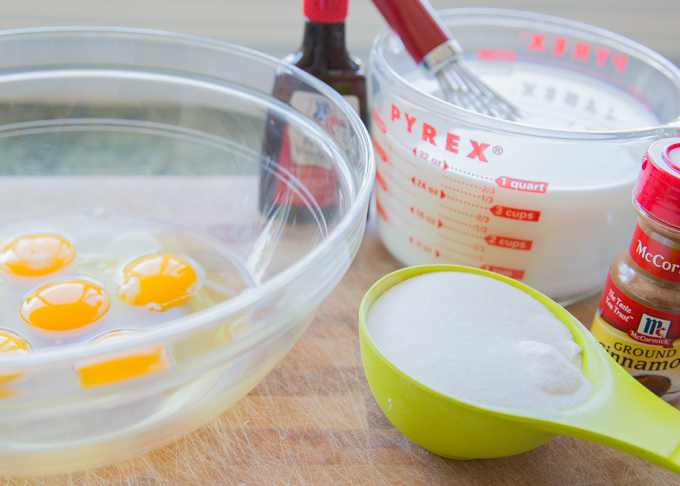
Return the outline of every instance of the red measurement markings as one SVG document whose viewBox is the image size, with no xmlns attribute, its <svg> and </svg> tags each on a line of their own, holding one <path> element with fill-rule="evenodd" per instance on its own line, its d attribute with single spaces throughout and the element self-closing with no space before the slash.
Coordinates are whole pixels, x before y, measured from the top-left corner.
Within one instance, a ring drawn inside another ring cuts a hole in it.
<svg viewBox="0 0 680 486">
<path fill-rule="evenodd" d="M 493 196 L 485 194 L 478 195 L 459 189 L 446 185 L 441 185 L 445 188 L 469 197 L 480 199 L 483 202 L 491 204 L 493 203 Z"/>
<path fill-rule="evenodd" d="M 542 182 L 522 180 L 502 176 L 496 179 L 495 181 L 500 187 L 524 192 L 539 193 L 546 193 L 548 187 L 548 183 Z"/>
<path fill-rule="evenodd" d="M 429 154 L 426 152 L 417 148 L 410 149 L 416 158 L 419 158 L 425 160 L 430 160 L 432 164 L 441 168 L 445 171 L 453 172 L 466 175 L 474 178 L 486 180 L 493 182 L 495 181 L 491 178 L 449 166 L 443 158 L 442 160 L 436 159 L 430 159 Z M 485 148 L 479 147 L 467 156 L 476 155 L 476 151 L 479 149 L 483 150 Z M 443 176 L 449 178 L 446 174 Z M 485 143 L 480 145 L 486 145 Z"/>
<path fill-rule="evenodd" d="M 379 157 L 383 162 L 388 162 L 388 159 L 386 151 L 374 140 L 373 142 L 374 144 L 375 150 Z"/>
<path fill-rule="evenodd" d="M 401 143 L 397 138 L 393 138 L 385 145 L 389 145 L 390 150 L 394 152 L 396 151 L 392 147 L 392 145 L 396 145 L 397 147 L 396 153 L 398 153 L 403 150 L 404 151 L 411 151 L 411 147 Z M 410 157 L 398 157 L 398 160 L 406 162 L 410 166 L 414 168 L 418 168 L 418 164 Z"/>
<path fill-rule="evenodd" d="M 472 243 L 464 242 L 448 236 L 441 234 L 439 236 L 451 242 L 455 243 L 459 245 L 468 247 L 477 252 L 484 252 L 487 248 L 481 243 Z"/>
<path fill-rule="evenodd" d="M 403 157 L 398 157 L 394 158 L 387 158 L 386 163 L 396 172 L 408 179 L 412 176 L 408 174 L 401 168 L 404 164 L 408 165 L 407 171 L 408 169 L 409 171 L 414 168 L 417 168 L 417 164 L 413 161 Z M 392 151 L 391 145 L 389 142 L 385 144 L 388 149 Z"/>
<path fill-rule="evenodd" d="M 417 217 L 438 228 L 442 227 L 443 223 L 438 219 L 434 217 L 428 215 L 423 211 L 416 208 L 412 206 L 410 209 L 412 214 Z"/>
<path fill-rule="evenodd" d="M 409 179 L 413 176 L 411 176 L 400 167 L 397 165 L 392 163 L 390 166 L 393 170 L 392 172 L 397 174 L 405 178 L 405 179 Z"/>
<path fill-rule="evenodd" d="M 380 115 L 378 111 L 374 109 L 372 112 L 372 116 L 374 121 L 375 121 L 376 125 L 383 134 L 385 134 L 387 130 L 385 124 Z"/>
<path fill-rule="evenodd" d="M 383 177 L 388 177 L 392 187 L 396 186 L 402 193 L 404 193 L 409 196 L 414 197 L 415 197 L 415 195 L 411 188 L 404 185 L 398 179 L 394 177 L 389 177 L 392 175 L 388 173 L 383 175 L 385 176 Z"/>
<path fill-rule="evenodd" d="M 414 169 L 418 169 L 419 168 L 417 163 L 415 161 L 405 158 L 400 158 L 400 160 L 402 160 L 406 162 L 410 167 Z"/>
<path fill-rule="evenodd" d="M 441 245 L 442 251 L 450 252 L 451 253 L 465 257 L 480 264 L 483 260 L 483 256 L 478 254 L 472 254 L 464 252 L 459 251 L 452 248 L 450 248 L 445 245 Z M 449 259 L 449 255 L 442 253 L 442 255 Z"/>
<path fill-rule="evenodd" d="M 390 238 L 394 238 L 395 240 L 400 239 L 406 240 L 408 241 L 411 236 L 401 228 L 392 220 L 385 222 L 383 227 L 386 232 L 390 232 Z M 379 225 L 380 224 L 380 220 L 378 220 Z"/>
<path fill-rule="evenodd" d="M 375 179 L 376 181 L 382 189 L 382 190 L 387 192 L 388 190 L 388 186 L 380 171 L 376 171 L 376 177 Z"/>
<path fill-rule="evenodd" d="M 526 210 L 497 205 L 490 208 L 490 211 L 496 216 L 523 221 L 534 222 L 538 222 L 540 217 L 540 211 Z"/>
<path fill-rule="evenodd" d="M 476 51 L 476 55 L 478 59 L 483 60 L 509 61 L 513 61 L 516 59 L 517 55 L 515 51 L 510 49 L 496 48 L 481 48 Z"/>
<path fill-rule="evenodd" d="M 444 226 L 447 230 L 455 232 L 472 238 L 480 239 L 484 239 L 484 237 L 479 235 L 458 229 L 448 225 L 444 225 Z"/>
<path fill-rule="evenodd" d="M 478 179 L 487 180 L 491 182 L 496 182 L 492 178 L 479 175 L 479 174 L 474 173 L 458 169 L 454 167 L 449 166 L 446 170 L 457 173 L 462 174 Z"/>
<path fill-rule="evenodd" d="M 429 185 L 424 181 L 414 176 L 410 179 L 414 186 L 422 190 L 426 191 L 434 196 L 440 196 L 440 190 Z"/>
<path fill-rule="evenodd" d="M 651 111 L 653 108 L 648 103 L 643 101 L 649 98 L 650 94 L 649 92 L 639 87 L 633 86 L 628 87 L 628 92 L 632 95 L 637 98 L 638 101 Z"/>
<path fill-rule="evenodd" d="M 445 193 L 441 190 L 441 198 L 447 198 L 453 201 L 467 205 L 473 207 L 484 210 L 488 210 L 489 208 L 488 206 L 484 206 L 456 198 Z M 440 206 L 448 210 L 455 211 L 455 208 L 452 208 L 440 202 Z"/>
<path fill-rule="evenodd" d="M 489 216 L 477 213 L 472 213 L 449 207 L 444 204 L 440 202 L 440 206 L 449 211 L 472 219 L 479 223 L 489 223 L 490 219 Z M 439 217 L 452 220 L 454 220 L 449 215 L 439 213 Z M 480 231 L 485 232 L 484 229 Z"/>
<path fill-rule="evenodd" d="M 449 167 L 445 160 L 441 159 L 437 159 L 429 156 L 427 152 L 413 148 L 413 154 L 417 159 L 426 161 L 430 163 L 430 164 L 443 170 L 447 170 Z"/>
<path fill-rule="evenodd" d="M 409 239 L 412 233 L 412 229 L 413 225 L 411 221 L 406 221 L 402 216 L 402 212 L 394 212 L 390 205 L 376 194 L 376 204 L 380 219 L 387 225 L 394 231 L 404 238 Z M 408 228 L 403 228 L 403 226 L 408 226 Z M 387 219 L 383 218 L 384 215 Z"/>
<path fill-rule="evenodd" d="M 472 218 L 475 218 L 475 214 L 470 213 L 447 207 L 447 206 L 441 203 L 440 202 L 440 206 L 445 207 L 443 208 L 450 210 L 448 211 L 454 212 L 461 215 Z M 450 218 L 446 215 L 444 215 L 440 214 L 439 217 Z"/>
<path fill-rule="evenodd" d="M 529 240 L 525 240 L 506 237 L 495 235 L 489 235 L 484 238 L 489 245 L 491 245 L 510 249 L 530 251 L 532 246 L 533 241 Z"/>
<path fill-rule="evenodd" d="M 415 238 L 410 236 L 409 240 L 414 246 L 429 254 L 433 255 L 436 257 L 440 257 L 440 252 L 435 248 L 432 245 L 426 244 Z"/>
<path fill-rule="evenodd" d="M 388 215 L 387 214 L 381 203 L 380 198 L 377 197 L 377 194 L 376 197 L 376 206 L 379 216 L 385 221 L 389 221 Z"/>
<path fill-rule="evenodd" d="M 513 279 L 520 280 L 524 278 L 525 271 L 523 270 L 500 267 L 488 264 L 484 264 L 479 268 L 486 270 L 506 276 Z"/>
<path fill-rule="evenodd" d="M 446 215 L 440 215 L 440 217 L 446 220 L 450 221 L 455 224 L 467 227 L 475 230 L 480 233 L 486 233 L 488 230 L 488 228 L 479 224 L 475 224 L 469 223 L 464 222 Z M 469 215 L 469 216 L 474 218 L 474 215 Z"/>
<path fill-rule="evenodd" d="M 403 237 L 408 240 L 410 238 L 410 234 L 405 231 L 397 225 L 395 224 L 393 220 L 389 220 L 386 224 L 390 225 L 392 229 L 398 233 Z"/>
<path fill-rule="evenodd" d="M 399 205 L 405 208 L 410 208 L 402 199 L 397 197 L 393 197 L 390 193 L 380 192 L 382 191 L 376 191 L 376 201 L 379 198 L 383 208 L 385 209 L 387 213 L 392 215 L 405 222 L 410 226 L 413 226 L 413 223 L 404 210 L 395 211 L 393 207 L 390 203 L 395 202 Z"/>
<path fill-rule="evenodd" d="M 392 197 L 392 200 L 402 207 L 407 209 L 407 211 L 410 207 L 404 199 L 399 197 Z M 405 212 L 403 216 L 405 220 L 406 215 Z M 399 211 L 400 215 L 404 211 Z"/>
<path fill-rule="evenodd" d="M 466 182 L 451 176 L 445 174 L 443 177 L 448 180 L 452 182 L 472 188 L 477 189 L 485 193 L 491 194 L 495 194 L 495 188 L 491 186 L 476 184 Z"/>
</svg>

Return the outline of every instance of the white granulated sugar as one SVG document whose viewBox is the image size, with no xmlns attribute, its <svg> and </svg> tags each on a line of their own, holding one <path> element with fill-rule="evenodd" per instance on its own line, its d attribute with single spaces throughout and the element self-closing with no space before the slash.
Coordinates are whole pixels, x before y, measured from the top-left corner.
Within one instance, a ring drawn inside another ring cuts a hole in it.
<svg viewBox="0 0 680 486">
<path fill-rule="evenodd" d="M 384 356 L 405 373 L 421 383 L 447 396 L 483 404 L 531 410 L 555 411 L 573 407 L 587 400 L 592 394 L 592 385 L 582 372 L 581 350 L 566 325 L 539 301 L 515 287 L 492 278 L 470 273 L 442 271 L 413 277 L 393 287 L 380 296 L 369 309 L 366 320 L 368 333 Z"/>
</svg>

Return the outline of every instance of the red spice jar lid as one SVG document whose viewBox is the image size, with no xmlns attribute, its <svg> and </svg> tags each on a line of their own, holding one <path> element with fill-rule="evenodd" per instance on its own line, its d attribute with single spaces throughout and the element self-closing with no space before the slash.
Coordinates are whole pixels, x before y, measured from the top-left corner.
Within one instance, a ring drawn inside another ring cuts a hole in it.
<svg viewBox="0 0 680 486">
<path fill-rule="evenodd" d="M 303 12 L 306 18 L 313 22 L 322 23 L 338 23 L 342 22 L 346 19 L 348 11 L 348 0 L 304 0 Z"/>
<path fill-rule="evenodd" d="M 634 198 L 642 209 L 659 220 L 669 225 L 680 227 L 680 138 L 669 138 L 651 143 L 643 160 L 642 167 L 634 192 Z"/>
</svg>

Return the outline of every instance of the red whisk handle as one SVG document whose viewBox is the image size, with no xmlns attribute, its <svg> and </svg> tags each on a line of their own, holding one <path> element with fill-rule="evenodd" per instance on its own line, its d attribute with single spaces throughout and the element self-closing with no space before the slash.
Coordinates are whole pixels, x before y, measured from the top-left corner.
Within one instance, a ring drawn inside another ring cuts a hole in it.
<svg viewBox="0 0 680 486">
<path fill-rule="evenodd" d="M 427 54 L 440 45 L 446 42 L 451 37 L 447 29 L 441 22 L 434 10 L 427 0 L 372 0 L 390 26 L 400 37 L 407 50 L 417 63 L 420 63 Z"/>
</svg>

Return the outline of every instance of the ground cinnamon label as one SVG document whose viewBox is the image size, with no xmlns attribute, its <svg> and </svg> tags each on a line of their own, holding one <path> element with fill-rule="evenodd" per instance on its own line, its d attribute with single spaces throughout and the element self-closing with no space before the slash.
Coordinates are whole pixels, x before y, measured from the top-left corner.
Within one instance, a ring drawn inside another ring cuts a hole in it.
<svg viewBox="0 0 680 486">
<path fill-rule="evenodd" d="M 651 391 L 667 400 L 680 397 L 680 137 L 656 142 L 648 149 L 634 193 L 633 203 L 638 214 L 638 222 L 629 249 L 618 256 L 612 264 L 591 330 L 593 334 L 615 361 L 627 370 Z"/>
</svg>

